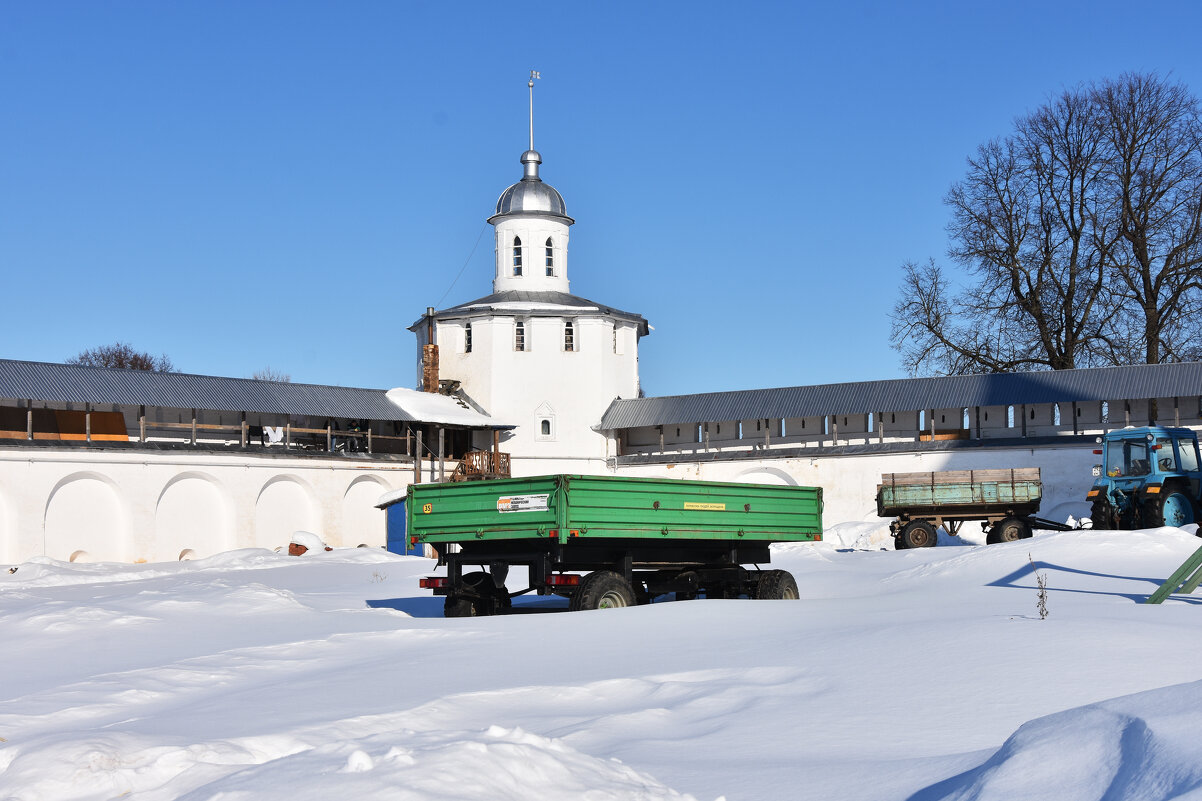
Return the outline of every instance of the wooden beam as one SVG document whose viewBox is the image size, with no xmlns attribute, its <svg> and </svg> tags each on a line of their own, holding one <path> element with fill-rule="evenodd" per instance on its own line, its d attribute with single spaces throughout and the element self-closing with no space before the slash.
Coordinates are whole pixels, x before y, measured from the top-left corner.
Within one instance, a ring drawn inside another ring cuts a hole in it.
<svg viewBox="0 0 1202 801">
<path fill-rule="evenodd" d="M 439 482 L 445 481 L 445 430 L 441 425 L 438 429 L 438 458 L 439 462 L 438 473 L 438 478 Z"/>
<path fill-rule="evenodd" d="M 419 428 L 416 433 L 416 452 L 414 455 L 414 483 L 417 484 L 421 483 L 422 440 L 423 436 L 423 431 Z"/>
</svg>

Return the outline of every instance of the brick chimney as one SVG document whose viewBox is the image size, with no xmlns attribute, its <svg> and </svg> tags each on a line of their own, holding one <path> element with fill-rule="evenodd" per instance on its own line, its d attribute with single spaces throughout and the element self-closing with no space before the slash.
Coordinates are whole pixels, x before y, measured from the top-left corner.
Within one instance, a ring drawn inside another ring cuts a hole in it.
<svg viewBox="0 0 1202 801">
<path fill-rule="evenodd" d="M 434 307 L 427 307 L 427 344 L 423 345 L 422 364 L 422 389 L 426 392 L 437 393 L 439 389 L 439 367 L 438 346 L 434 342 Z"/>
</svg>

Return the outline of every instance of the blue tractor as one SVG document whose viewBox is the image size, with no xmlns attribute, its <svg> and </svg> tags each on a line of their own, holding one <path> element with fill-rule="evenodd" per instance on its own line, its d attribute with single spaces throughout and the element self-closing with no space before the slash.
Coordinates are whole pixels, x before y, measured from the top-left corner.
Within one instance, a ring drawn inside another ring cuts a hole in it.
<svg viewBox="0 0 1202 801">
<path fill-rule="evenodd" d="M 1091 502 L 1092 528 L 1125 530 L 1165 526 L 1181 526 L 1199 521 L 1201 474 L 1197 434 L 1191 429 L 1149 426 L 1145 427 L 1129 427 L 1109 432 L 1097 440 L 1102 447 L 1093 453 L 1104 456 L 1102 464 L 1093 468 L 1096 478 L 1086 497 Z"/>
</svg>

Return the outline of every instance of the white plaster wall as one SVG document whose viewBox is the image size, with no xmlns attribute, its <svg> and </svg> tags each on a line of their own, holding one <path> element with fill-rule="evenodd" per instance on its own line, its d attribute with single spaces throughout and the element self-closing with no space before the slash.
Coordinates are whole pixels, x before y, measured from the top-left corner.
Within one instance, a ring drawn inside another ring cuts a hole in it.
<svg viewBox="0 0 1202 801">
<path fill-rule="evenodd" d="M 567 224 L 549 218 L 516 216 L 496 222 L 495 230 L 495 259 L 496 269 L 493 287 L 494 292 L 514 290 L 568 292 L 567 263 L 569 229 Z M 519 236 L 522 243 L 522 276 L 513 276 L 513 238 Z M 546 277 L 545 244 L 548 237 L 552 238 L 554 255 L 554 276 Z"/>
<path fill-rule="evenodd" d="M 153 540 L 138 543 L 150 562 L 178 560 L 185 550 L 191 550 L 194 558 L 203 558 L 235 547 L 235 522 L 232 500 L 228 492 L 216 477 L 205 471 L 182 472 L 168 482 L 156 503 Z"/>
<path fill-rule="evenodd" d="M 91 560 L 144 561 L 176 560 L 185 548 L 202 557 L 228 548 L 285 546 L 296 527 L 314 531 L 332 545 L 385 545 L 384 515 L 370 506 L 381 493 L 406 487 L 414 475 L 411 465 L 350 459 L 296 458 L 235 454 L 56 448 L 0 448 L 0 559 L 13 564 L 41 554 L 66 561 L 75 551 L 85 551 Z"/>
<path fill-rule="evenodd" d="M 45 501 L 42 535 L 44 552 L 58 559 L 120 561 L 128 559 L 130 524 L 129 508 L 117 492 L 114 484 L 104 473 L 92 471 L 74 471 L 56 482 Z"/>
<path fill-rule="evenodd" d="M 440 378 L 460 380 L 464 392 L 498 421 L 518 427 L 502 436 L 501 449 L 516 457 L 547 461 L 586 459 L 602 460 L 609 455 L 606 436 L 593 430 L 614 398 L 638 397 L 637 350 L 632 324 L 626 330 L 619 326 L 620 353 L 614 353 L 614 320 L 586 312 L 565 316 L 535 316 L 516 312 L 514 316 L 496 315 L 472 319 L 473 352 L 464 354 L 462 345 L 449 349 L 440 348 Z M 438 342 L 462 342 L 462 322 L 438 323 Z M 514 351 L 514 317 L 526 321 L 526 351 Z M 571 352 L 564 349 L 564 328 L 567 320 L 573 323 L 575 348 Z M 544 438 L 540 428 L 541 419 L 551 420 L 552 434 Z M 449 328 L 444 339 L 443 325 Z"/>
<path fill-rule="evenodd" d="M 373 505 L 379 496 L 390 489 L 388 484 L 377 476 L 360 476 L 353 481 L 344 494 L 340 505 L 341 521 L 337 543 L 327 543 L 349 546 L 380 544 L 386 539 L 386 514 L 384 510 L 376 509 Z"/>
<path fill-rule="evenodd" d="M 822 487 L 824 491 L 824 525 L 829 527 L 838 523 L 876 521 L 875 494 L 882 473 L 894 472 L 1031 467 L 1041 467 L 1044 494 L 1039 517 L 1063 521 L 1067 515 L 1088 516 L 1088 504 L 1083 500 L 1093 481 L 1091 469 L 1097 458 L 1086 445 L 1069 447 L 1019 448 L 941 451 L 918 453 L 809 457 L 783 459 L 769 458 L 649 465 L 627 465 L 617 467 L 616 474 L 703 480 L 791 484 Z"/>
<path fill-rule="evenodd" d="M 261 490 L 255 504 L 254 542 L 271 543 L 287 543 L 293 532 L 300 530 L 311 532 L 327 540 L 325 525 L 315 500 L 313 488 L 308 482 L 296 475 L 277 475 L 268 480 Z"/>
</svg>

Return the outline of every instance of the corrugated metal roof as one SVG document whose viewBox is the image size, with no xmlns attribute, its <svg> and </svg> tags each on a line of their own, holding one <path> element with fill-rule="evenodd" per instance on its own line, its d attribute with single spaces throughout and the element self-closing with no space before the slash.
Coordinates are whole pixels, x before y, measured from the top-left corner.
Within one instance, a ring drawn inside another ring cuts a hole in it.
<svg viewBox="0 0 1202 801">
<path fill-rule="evenodd" d="M 391 401 L 384 390 L 281 382 L 179 373 L 104 368 L 0 359 L 0 397 L 17 400 L 28 399 L 51 402 L 138 405 L 234 412 L 239 411 L 303 416 L 414 422 L 441 422 L 420 419 Z M 481 426 L 489 426 L 488 418 L 481 416 Z"/>
<path fill-rule="evenodd" d="M 657 397 L 614 401 L 603 415 L 600 428 L 608 430 L 658 425 L 769 418 L 786 418 L 945 408 L 1202 396 L 1202 363 L 1188 363 L 890 380 Z"/>
<path fill-rule="evenodd" d="M 647 320 L 640 315 L 611 307 L 571 294 L 553 291 L 537 291 L 507 290 L 464 303 L 434 313 L 435 319 L 460 317 L 473 312 L 487 313 L 495 310 L 504 313 L 514 313 L 515 308 L 500 304 L 530 304 L 532 309 L 524 314 L 556 314 L 555 310 L 538 308 L 539 305 L 553 305 L 584 310 L 594 308 L 601 314 L 635 322 L 640 326 L 640 335 L 647 335 L 650 329 Z M 407 330 L 416 331 L 427 322 L 424 314 Z"/>
</svg>

